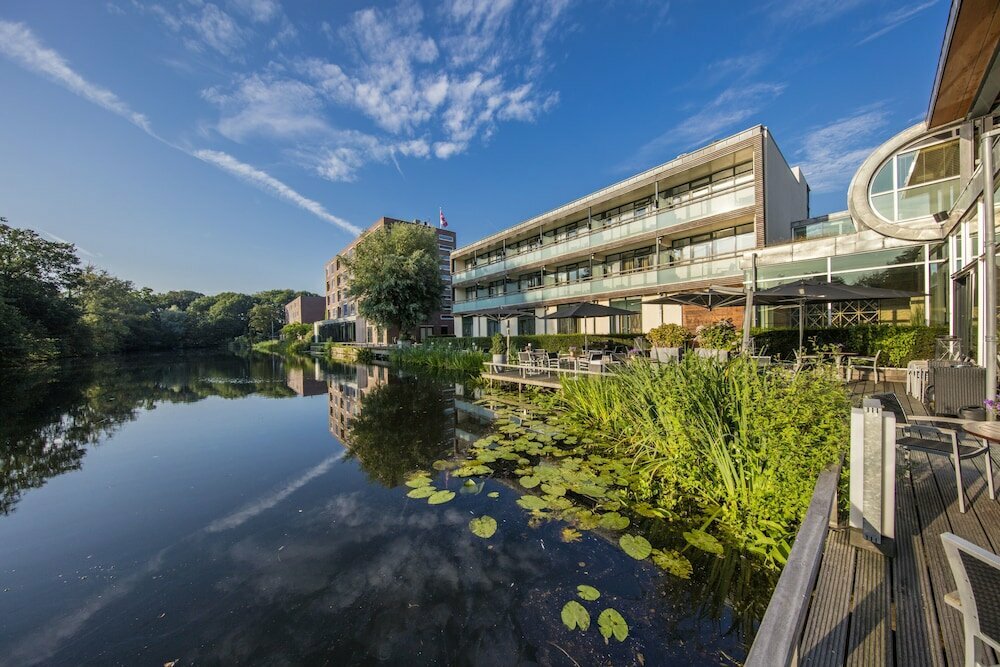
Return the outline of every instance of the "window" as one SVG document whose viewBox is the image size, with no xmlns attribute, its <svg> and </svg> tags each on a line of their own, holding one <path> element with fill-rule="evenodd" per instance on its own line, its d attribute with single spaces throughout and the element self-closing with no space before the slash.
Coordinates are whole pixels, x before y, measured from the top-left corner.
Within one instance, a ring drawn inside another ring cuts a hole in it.
<svg viewBox="0 0 1000 667">
<path fill-rule="evenodd" d="M 557 267 L 556 272 L 556 284 L 577 282 L 591 278 L 591 270 L 589 261 L 587 262 L 581 262 Z"/>
<path fill-rule="evenodd" d="M 949 211 L 957 198 L 960 189 L 959 174 L 959 140 L 956 138 L 924 146 L 898 153 L 892 157 L 877 171 L 870 184 L 869 195 L 872 208 L 880 217 L 893 222 L 911 220 Z"/>
<path fill-rule="evenodd" d="M 518 335 L 534 335 L 536 332 L 536 321 L 534 316 L 522 316 L 517 319 L 517 329 Z"/>
<path fill-rule="evenodd" d="M 497 320 L 491 319 L 487 319 L 487 336 L 492 336 L 495 334 L 500 332 L 500 324 Z"/>
<path fill-rule="evenodd" d="M 579 322 L 578 318 L 565 318 L 563 319 L 556 320 L 557 324 L 557 333 L 562 334 L 575 334 L 580 333 Z"/>
<path fill-rule="evenodd" d="M 628 299 L 610 300 L 610 307 L 619 308 L 632 311 L 636 314 L 629 316 L 615 316 L 611 318 L 610 332 L 614 334 L 642 334 L 641 297 Z"/>
<path fill-rule="evenodd" d="M 522 292 L 542 285 L 542 277 L 540 272 L 521 275 L 518 280 L 518 289 Z"/>
<path fill-rule="evenodd" d="M 473 317 L 469 316 L 461 317 L 461 328 L 463 337 L 469 337 L 473 336 Z"/>
</svg>

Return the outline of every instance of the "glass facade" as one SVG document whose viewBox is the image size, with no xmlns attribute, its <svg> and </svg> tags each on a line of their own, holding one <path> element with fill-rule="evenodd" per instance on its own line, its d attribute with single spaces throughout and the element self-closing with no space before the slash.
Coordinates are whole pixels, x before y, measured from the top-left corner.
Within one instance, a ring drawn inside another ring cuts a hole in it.
<svg viewBox="0 0 1000 667">
<path fill-rule="evenodd" d="M 890 222 L 899 222 L 926 217 L 950 211 L 956 200 L 960 190 L 960 151 L 958 137 L 948 140 L 901 151 L 889 159 L 876 173 L 871 182 L 869 192 L 871 206 L 879 216 Z"/>
<path fill-rule="evenodd" d="M 614 316 L 610 318 L 610 333 L 615 334 L 643 334 L 642 317 L 642 298 L 625 298 L 625 299 L 610 300 L 610 306 L 616 308 L 620 308 L 633 311 L 635 314 L 628 316 Z"/>
</svg>

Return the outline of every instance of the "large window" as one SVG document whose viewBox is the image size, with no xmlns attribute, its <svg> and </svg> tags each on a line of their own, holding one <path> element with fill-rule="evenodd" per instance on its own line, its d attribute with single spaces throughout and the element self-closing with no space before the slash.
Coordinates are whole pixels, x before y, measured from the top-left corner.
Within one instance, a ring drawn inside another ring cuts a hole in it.
<svg viewBox="0 0 1000 667">
<path fill-rule="evenodd" d="M 635 313 L 629 316 L 615 316 L 611 318 L 610 332 L 614 334 L 639 334 L 643 333 L 642 324 L 641 306 L 642 302 L 641 298 L 610 300 L 610 306 L 632 311 Z"/>
<path fill-rule="evenodd" d="M 461 318 L 462 323 L 461 325 L 462 337 L 473 337 L 473 328 L 474 318 L 471 316 L 466 316 Z"/>
<path fill-rule="evenodd" d="M 536 321 L 534 316 L 524 316 L 517 319 L 517 329 L 518 335 L 534 335 L 536 332 Z"/>
<path fill-rule="evenodd" d="M 560 334 L 575 334 L 580 333 L 579 319 L 575 318 L 564 318 L 557 320 L 557 332 Z"/>
<path fill-rule="evenodd" d="M 959 140 L 956 138 L 923 146 L 898 153 L 888 160 L 876 173 L 870 185 L 870 200 L 872 208 L 880 217 L 893 222 L 911 220 L 950 211 L 960 190 L 959 175 Z"/>
</svg>

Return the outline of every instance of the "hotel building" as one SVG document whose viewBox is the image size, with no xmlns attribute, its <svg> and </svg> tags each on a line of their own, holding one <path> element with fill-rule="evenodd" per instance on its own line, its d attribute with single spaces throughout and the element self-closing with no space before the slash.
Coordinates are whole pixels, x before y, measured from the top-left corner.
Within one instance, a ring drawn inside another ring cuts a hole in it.
<svg viewBox="0 0 1000 667">
<path fill-rule="evenodd" d="M 357 300 L 349 295 L 350 275 L 344 257 L 351 257 L 358 243 L 368 234 L 396 224 L 414 224 L 428 226 L 427 222 L 417 220 L 407 221 L 385 217 L 381 217 L 325 265 L 326 319 L 317 324 L 318 340 L 386 345 L 395 342 L 400 332 L 394 329 L 381 328 L 359 315 Z M 456 245 L 456 233 L 446 229 L 435 229 L 440 261 L 441 278 L 444 284 L 441 310 L 432 314 L 410 334 L 419 342 L 432 335 L 450 335 L 454 333 L 450 263 L 450 256 Z"/>
<path fill-rule="evenodd" d="M 792 239 L 794 222 L 808 217 L 809 188 L 799 168 L 789 167 L 768 129 L 759 125 L 566 204 L 452 253 L 455 316 L 461 318 L 461 336 L 490 336 L 500 325 L 476 313 L 502 306 L 513 306 L 533 314 L 518 319 L 514 333 L 576 333 L 577 320 L 545 320 L 540 318 L 560 304 L 582 301 L 597 302 L 633 311 L 635 316 L 597 319 L 593 333 L 642 333 L 664 322 L 683 322 L 702 314 L 679 306 L 643 306 L 643 300 L 662 292 L 718 284 L 739 285 L 745 280 L 741 257 L 747 251 Z"/>
<path fill-rule="evenodd" d="M 995 290 L 987 285 L 987 258 L 996 248 L 984 248 L 985 219 L 982 150 L 984 134 L 1000 128 L 1000 4 L 953 1 L 925 119 L 886 141 L 860 165 L 849 186 L 846 211 L 810 218 L 806 176 L 786 164 L 766 127 L 758 126 L 712 144 L 452 252 L 457 330 L 463 336 L 491 335 L 500 325 L 476 314 L 501 305 L 532 311 L 511 333 L 575 332 L 576 321 L 538 319 L 562 302 L 597 302 L 634 310 L 634 317 L 596 319 L 596 333 L 641 333 L 668 321 L 694 326 L 708 318 L 731 317 L 738 322 L 742 310 L 712 313 L 692 307 L 642 305 L 653 295 L 709 285 L 754 285 L 758 290 L 802 278 L 907 290 L 923 295 L 911 299 L 845 302 L 809 308 L 807 325 L 828 326 L 881 322 L 939 325 L 961 340 L 963 352 L 984 365 L 991 331 L 981 313 L 996 315 Z M 797 326 L 798 309 L 756 308 L 756 323 L 765 326 Z M 1000 158 L 995 137 L 989 140 L 995 172 Z"/>
</svg>

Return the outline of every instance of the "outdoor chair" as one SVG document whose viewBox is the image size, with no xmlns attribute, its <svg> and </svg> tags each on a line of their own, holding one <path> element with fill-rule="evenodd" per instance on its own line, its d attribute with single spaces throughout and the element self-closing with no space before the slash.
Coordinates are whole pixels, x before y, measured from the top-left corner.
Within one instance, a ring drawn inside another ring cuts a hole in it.
<svg viewBox="0 0 1000 667">
<path fill-rule="evenodd" d="M 1000 653 L 1000 557 L 950 532 L 941 534 L 941 538 L 958 590 L 945 595 L 945 603 L 961 612 L 963 620 L 965 643 L 965 666 L 971 666 L 980 664 L 976 659 L 976 640 Z"/>
<path fill-rule="evenodd" d="M 536 375 L 541 372 L 537 367 L 532 356 L 532 353 L 527 351 L 518 352 L 518 365 L 521 366 L 521 371 L 523 376 Z"/>
<path fill-rule="evenodd" d="M 879 384 L 879 366 L 878 364 L 881 353 L 879 349 L 874 356 L 864 356 L 852 357 L 848 359 L 847 368 L 847 378 L 850 382 L 853 378 L 853 369 L 864 370 L 871 370 L 874 377 L 875 384 Z"/>
<path fill-rule="evenodd" d="M 897 434 L 896 444 L 904 449 L 908 457 L 911 450 L 921 451 L 931 455 L 948 456 L 954 468 L 960 512 L 966 513 L 966 495 L 963 487 L 960 461 L 984 456 L 985 460 L 988 494 L 991 501 L 996 499 L 992 461 L 990 453 L 989 443 L 967 436 L 974 444 L 962 441 L 962 435 L 955 429 L 938 426 L 939 423 L 960 426 L 969 420 L 932 416 L 906 415 L 895 393 L 871 395 L 881 403 L 884 409 L 895 413 Z"/>
</svg>

